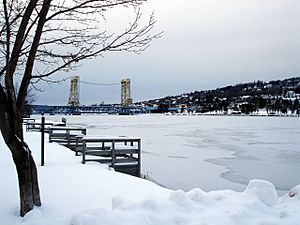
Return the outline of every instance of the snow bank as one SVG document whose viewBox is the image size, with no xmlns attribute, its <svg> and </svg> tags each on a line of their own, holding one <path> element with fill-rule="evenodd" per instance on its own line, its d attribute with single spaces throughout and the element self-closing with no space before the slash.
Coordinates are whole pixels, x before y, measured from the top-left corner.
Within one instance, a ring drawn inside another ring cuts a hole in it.
<svg viewBox="0 0 300 225">
<path fill-rule="evenodd" d="M 0 153 L 0 166 L 1 170 L 0 177 L 2 182 L 0 194 L 0 223 L 4 225 L 94 225 L 117 225 L 121 224 L 132 225 L 233 225 L 300 225 L 300 185 L 295 187 L 282 197 L 278 198 L 274 185 L 266 181 L 260 180 L 251 180 L 244 192 L 237 192 L 228 190 L 204 192 L 200 189 L 195 189 L 185 192 L 180 190 L 176 191 L 168 190 L 148 181 L 123 174 L 115 172 L 107 167 L 96 163 L 88 163 L 82 166 L 80 157 L 75 157 L 73 152 L 55 143 L 47 143 L 46 150 L 46 163 L 44 167 L 38 167 L 43 206 L 33 210 L 23 218 L 18 217 L 18 193 L 15 169 L 9 152 L 0 137 Z M 26 133 L 26 137 L 38 165 L 40 164 L 39 145 L 40 137 L 39 133 Z"/>
<path fill-rule="evenodd" d="M 269 206 L 273 206 L 277 203 L 278 199 L 278 195 L 274 186 L 274 185 L 269 182 L 261 180 L 251 180 L 245 191 L 245 194 L 251 195 L 256 197 L 262 202 Z"/>
<path fill-rule="evenodd" d="M 300 217 L 296 211 L 299 206 L 299 196 L 300 186 L 290 191 L 296 194 L 294 197 L 286 196 L 279 202 L 275 188 L 271 183 L 259 180 L 252 180 L 245 191 L 241 193 L 227 190 L 221 191 L 205 192 L 200 189 L 194 189 L 188 192 L 178 191 L 172 192 L 167 199 L 151 198 L 138 202 L 133 202 L 127 201 L 121 198 L 113 198 L 113 210 L 101 209 L 84 211 L 74 216 L 71 221 L 71 225 L 117 225 L 122 224 L 139 225 L 143 224 L 152 225 L 176 225 L 180 224 L 203 225 L 281 225 L 293 224 L 296 225 L 300 223 Z"/>
</svg>

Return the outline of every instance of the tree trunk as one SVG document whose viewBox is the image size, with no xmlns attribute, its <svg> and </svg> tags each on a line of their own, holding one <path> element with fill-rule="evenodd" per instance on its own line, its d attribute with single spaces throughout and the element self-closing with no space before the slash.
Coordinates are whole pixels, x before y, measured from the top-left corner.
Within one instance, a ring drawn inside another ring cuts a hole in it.
<svg viewBox="0 0 300 225">
<path fill-rule="evenodd" d="M 12 154 L 13 159 L 17 170 L 19 184 L 20 204 L 20 215 L 23 216 L 28 212 L 33 209 L 34 206 L 41 206 L 40 194 L 39 191 L 37 169 L 33 158 L 29 149 L 27 145 L 23 140 L 23 136 L 22 121 L 18 122 L 18 127 L 16 127 L 15 118 L 10 115 L 15 115 L 17 114 L 9 111 L 9 107 L 6 94 L 0 84 L 0 129 L 5 142 Z"/>
<path fill-rule="evenodd" d="M 28 212 L 33 209 L 34 206 L 41 206 L 40 196 L 39 191 L 37 175 L 37 171 L 35 163 L 30 151 L 25 142 L 17 141 L 15 147 L 9 146 L 10 149 L 13 155 L 14 162 L 17 170 L 19 184 L 20 204 L 20 215 L 23 216 Z M 16 148 L 18 153 L 15 155 Z"/>
</svg>

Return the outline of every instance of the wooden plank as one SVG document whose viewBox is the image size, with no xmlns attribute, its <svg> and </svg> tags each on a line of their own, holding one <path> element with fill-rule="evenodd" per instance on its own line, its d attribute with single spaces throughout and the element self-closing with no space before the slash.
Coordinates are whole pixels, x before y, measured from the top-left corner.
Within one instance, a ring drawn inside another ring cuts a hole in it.
<svg viewBox="0 0 300 225">
<path fill-rule="evenodd" d="M 98 151 L 91 151 L 89 150 L 84 152 L 86 153 L 84 154 L 89 155 L 98 156 L 107 157 L 111 157 L 112 155 L 112 151 L 108 151 L 102 150 L 103 151 L 96 150 Z"/>
<path fill-rule="evenodd" d="M 130 165 L 115 165 L 115 169 L 114 167 L 115 171 L 116 171 L 124 173 L 135 176 L 139 177 L 142 175 L 139 172 L 138 166 Z"/>
</svg>

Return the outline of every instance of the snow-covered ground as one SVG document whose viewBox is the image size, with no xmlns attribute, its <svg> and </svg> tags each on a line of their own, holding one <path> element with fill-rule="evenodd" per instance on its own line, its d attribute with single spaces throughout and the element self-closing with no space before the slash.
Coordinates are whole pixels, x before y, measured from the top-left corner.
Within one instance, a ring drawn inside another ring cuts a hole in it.
<svg viewBox="0 0 300 225">
<path fill-rule="evenodd" d="M 293 188 L 290 193 L 286 192 L 284 196 L 279 198 L 273 184 L 267 181 L 257 180 L 252 180 L 243 191 L 239 192 L 228 190 L 213 191 L 206 192 L 198 188 L 185 192 L 180 190 L 174 191 L 169 190 L 148 181 L 112 171 L 105 166 L 92 162 L 82 165 L 80 157 L 76 157 L 73 152 L 55 143 L 47 143 L 46 150 L 46 163 L 44 167 L 38 166 L 41 191 L 42 195 L 43 206 L 35 209 L 23 218 L 18 217 L 18 192 L 16 175 L 9 151 L 5 147 L 2 138 L 0 138 L 0 166 L 1 170 L 0 177 L 1 181 L 0 196 L 0 224 L 7 225 L 23 224 L 30 225 L 113 225 L 121 224 L 134 225 L 146 224 L 151 225 L 242 225 L 300 225 L 300 186 Z M 196 123 L 186 122 L 183 118 L 167 123 L 175 125 L 164 128 L 165 120 L 159 118 L 151 124 L 144 123 L 141 128 L 141 121 L 134 125 L 132 119 L 120 117 L 109 117 L 102 120 L 101 130 L 107 134 L 118 135 L 126 130 L 124 126 L 127 122 L 127 135 L 138 134 L 143 138 L 143 148 L 151 156 L 156 154 L 149 151 L 150 146 L 158 146 L 150 142 L 156 140 L 164 147 L 157 151 L 164 155 L 172 154 L 171 149 L 163 149 L 167 146 L 174 147 L 178 144 L 182 147 L 184 143 L 178 138 L 177 143 L 172 135 L 171 138 L 175 143 L 170 144 L 167 135 L 160 137 L 162 130 L 172 131 L 179 137 L 185 130 L 178 130 L 179 127 L 185 128 L 187 123 L 198 127 Z M 38 165 L 40 164 L 39 145 L 40 137 L 39 133 L 28 132 L 25 137 L 32 150 Z M 186 131 L 185 139 L 192 147 L 196 144 L 190 141 L 192 128 Z M 276 126 L 284 133 L 285 127 L 280 121 Z M 153 139 L 148 139 L 147 129 L 151 127 Z M 218 142 L 222 136 L 221 134 L 215 138 L 217 147 L 222 144 Z M 175 155 L 169 159 L 181 159 L 177 150 Z M 226 152 L 226 144 L 224 154 L 231 157 L 232 151 Z M 78 124 L 83 121 L 82 117 L 76 118 Z M 197 177 L 198 170 L 189 176 Z M 295 177 L 299 175 L 299 169 L 294 172 Z M 219 133 L 226 133 L 225 126 Z M 113 132 L 110 127 L 113 123 L 115 127 Z M 218 158 L 222 152 L 214 153 Z M 168 169 L 168 161 L 164 167 Z M 294 158 L 290 157 L 291 164 Z M 153 131 L 156 126 L 157 133 Z M 209 138 L 209 133 L 204 136 Z M 290 149 L 288 144 L 285 149 Z M 201 126 L 205 126 L 203 120 Z M 243 160 L 243 156 L 237 156 Z M 202 137 L 201 132 L 197 134 Z M 205 163 L 215 166 L 209 162 Z M 271 137 L 267 136 L 266 141 Z M 72 118 L 68 118 L 70 123 Z"/>
</svg>

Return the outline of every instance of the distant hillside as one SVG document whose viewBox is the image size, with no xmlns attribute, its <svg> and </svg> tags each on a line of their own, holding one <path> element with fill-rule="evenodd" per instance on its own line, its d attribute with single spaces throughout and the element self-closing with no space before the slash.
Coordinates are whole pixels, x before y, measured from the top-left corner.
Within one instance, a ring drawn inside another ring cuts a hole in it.
<svg viewBox="0 0 300 225">
<path fill-rule="evenodd" d="M 270 113 L 280 112 L 285 113 L 290 112 L 299 114 L 300 108 L 300 77 L 296 77 L 283 80 L 269 81 L 271 82 L 258 81 L 227 86 L 213 90 L 197 91 L 174 96 L 168 96 L 163 98 L 145 101 L 140 103 L 146 106 L 157 108 L 156 112 L 165 112 L 169 111 L 173 108 L 179 108 L 183 110 L 192 110 L 201 113 L 218 110 L 226 113 L 229 110 L 247 114 L 265 108 Z"/>
</svg>

